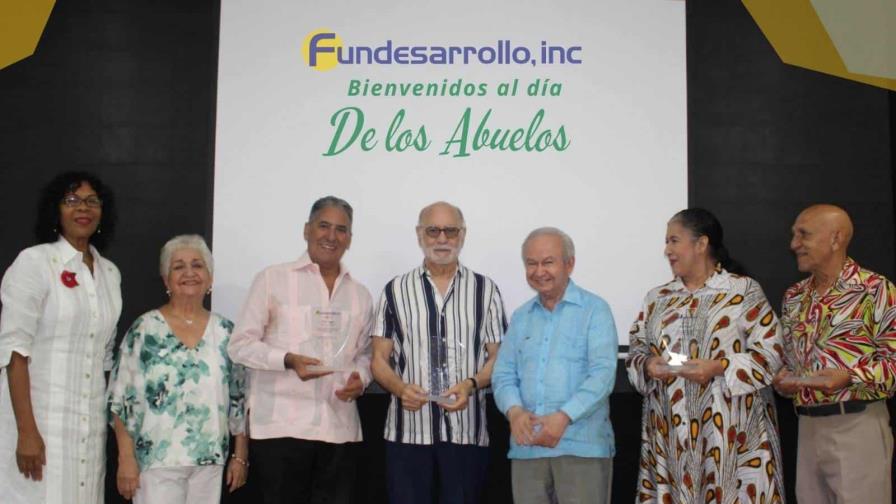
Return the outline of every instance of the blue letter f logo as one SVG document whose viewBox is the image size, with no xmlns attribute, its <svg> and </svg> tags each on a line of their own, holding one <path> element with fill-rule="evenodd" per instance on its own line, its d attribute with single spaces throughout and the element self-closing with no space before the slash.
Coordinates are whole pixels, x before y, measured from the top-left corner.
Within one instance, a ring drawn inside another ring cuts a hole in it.
<svg viewBox="0 0 896 504">
<path fill-rule="evenodd" d="M 323 40 L 331 40 L 336 38 L 335 33 L 317 33 L 311 39 L 309 45 L 309 66 L 313 67 L 317 66 L 317 53 L 332 53 L 336 50 L 332 47 L 326 47 L 328 46 L 320 47 L 318 44 Z"/>
</svg>

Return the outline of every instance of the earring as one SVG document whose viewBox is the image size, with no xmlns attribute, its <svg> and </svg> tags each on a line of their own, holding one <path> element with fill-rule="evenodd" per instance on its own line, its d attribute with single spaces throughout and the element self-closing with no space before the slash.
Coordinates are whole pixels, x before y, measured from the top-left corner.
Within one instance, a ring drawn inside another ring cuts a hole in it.
<svg viewBox="0 0 896 504">
<path fill-rule="evenodd" d="M 55 226 L 53 229 L 53 233 L 58 235 L 59 234 L 57 229 Z"/>
<path fill-rule="evenodd" d="M 166 288 L 166 293 L 170 298 L 171 294 L 170 290 L 167 290 Z"/>
<path fill-rule="evenodd" d="M 212 293 L 212 288 L 210 287 L 207 292 L 206 294 L 209 295 Z"/>
<path fill-rule="evenodd" d="M 101 234 L 101 229 L 98 227 L 96 231 L 96 234 Z"/>
</svg>

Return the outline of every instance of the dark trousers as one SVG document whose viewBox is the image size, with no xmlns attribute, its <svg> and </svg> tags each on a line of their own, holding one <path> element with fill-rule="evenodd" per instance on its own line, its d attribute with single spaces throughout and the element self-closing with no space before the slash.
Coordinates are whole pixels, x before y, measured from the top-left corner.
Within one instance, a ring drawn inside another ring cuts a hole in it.
<svg viewBox="0 0 896 504">
<path fill-rule="evenodd" d="M 448 504 L 477 504 L 481 501 L 488 463 L 488 448 L 471 445 L 461 445 L 441 442 L 433 445 L 417 445 L 392 442 L 386 441 L 386 466 L 387 488 L 390 504 L 418 504 L 425 503 Z"/>
<path fill-rule="evenodd" d="M 288 438 L 250 440 L 250 478 L 257 482 L 262 492 L 264 504 L 354 504 L 353 491 L 356 479 L 358 443 L 335 444 L 317 441 Z"/>
</svg>

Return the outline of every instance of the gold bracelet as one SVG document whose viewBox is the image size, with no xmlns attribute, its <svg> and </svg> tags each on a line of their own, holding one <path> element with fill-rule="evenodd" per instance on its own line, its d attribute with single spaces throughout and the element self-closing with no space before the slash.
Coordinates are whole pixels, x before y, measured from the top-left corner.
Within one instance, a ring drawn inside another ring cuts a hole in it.
<svg viewBox="0 0 896 504">
<path fill-rule="evenodd" d="M 249 462 L 246 460 L 237 456 L 236 454 L 232 454 L 230 459 L 232 459 L 245 467 L 249 468 Z"/>
</svg>

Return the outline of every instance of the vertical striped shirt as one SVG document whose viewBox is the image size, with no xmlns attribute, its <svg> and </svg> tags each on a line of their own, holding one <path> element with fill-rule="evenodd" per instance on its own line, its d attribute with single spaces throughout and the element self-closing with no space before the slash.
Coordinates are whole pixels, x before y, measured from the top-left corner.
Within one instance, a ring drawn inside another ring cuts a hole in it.
<svg viewBox="0 0 896 504">
<path fill-rule="evenodd" d="M 373 335 L 393 340 L 393 348 L 390 360 L 394 370 L 404 382 L 416 384 L 435 393 L 431 370 L 444 370 L 448 375 L 444 388 L 473 376 L 480 370 L 486 361 L 485 345 L 500 342 L 507 325 L 500 293 L 493 280 L 460 265 L 444 296 L 440 296 L 425 267 L 421 266 L 406 274 L 395 278 L 386 285 L 379 301 Z M 400 398 L 392 396 L 385 427 L 385 440 L 413 444 L 431 444 L 438 442 L 488 446 L 485 412 L 485 393 L 478 389 L 471 397 L 467 408 L 457 412 L 447 412 L 432 402 L 415 412 L 403 410 Z"/>
</svg>

